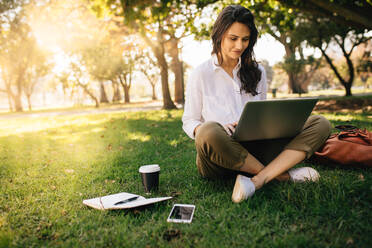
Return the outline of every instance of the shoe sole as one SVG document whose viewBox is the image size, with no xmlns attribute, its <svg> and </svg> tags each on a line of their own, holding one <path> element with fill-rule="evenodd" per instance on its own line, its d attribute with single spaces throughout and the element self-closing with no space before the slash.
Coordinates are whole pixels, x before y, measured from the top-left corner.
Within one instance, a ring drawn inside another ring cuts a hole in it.
<svg viewBox="0 0 372 248">
<path fill-rule="evenodd" d="M 241 182 L 241 178 L 240 180 L 241 175 L 238 175 L 236 179 L 236 180 L 233 191 L 232 197 L 232 201 L 235 203 L 239 203 L 245 200 L 243 193 L 241 190 L 242 186 L 240 182 Z"/>
</svg>

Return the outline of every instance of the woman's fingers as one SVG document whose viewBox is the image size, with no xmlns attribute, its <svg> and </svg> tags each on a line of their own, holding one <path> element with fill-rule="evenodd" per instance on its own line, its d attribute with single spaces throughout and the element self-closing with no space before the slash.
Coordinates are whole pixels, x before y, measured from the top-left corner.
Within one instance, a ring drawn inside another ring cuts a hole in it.
<svg viewBox="0 0 372 248">
<path fill-rule="evenodd" d="M 233 134 L 235 131 L 235 126 L 236 125 L 232 124 L 227 125 L 229 126 L 229 128 L 232 132 Z"/>
<path fill-rule="evenodd" d="M 228 125 L 224 125 L 223 127 L 228 135 L 231 136 L 231 132 L 227 126 Z"/>
<path fill-rule="evenodd" d="M 223 126 L 228 135 L 230 136 L 235 132 L 235 128 L 234 123 L 232 124 L 227 124 Z"/>
</svg>

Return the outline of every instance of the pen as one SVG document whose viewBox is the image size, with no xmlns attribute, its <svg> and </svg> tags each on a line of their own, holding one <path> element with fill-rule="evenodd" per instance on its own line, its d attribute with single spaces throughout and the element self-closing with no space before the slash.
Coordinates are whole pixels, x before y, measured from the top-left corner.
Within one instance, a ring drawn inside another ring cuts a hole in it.
<svg viewBox="0 0 372 248">
<path fill-rule="evenodd" d="M 136 197 L 132 197 L 121 201 L 115 203 L 114 205 L 117 205 L 127 203 L 135 200 L 139 198 L 139 196 L 134 196 Z"/>
</svg>

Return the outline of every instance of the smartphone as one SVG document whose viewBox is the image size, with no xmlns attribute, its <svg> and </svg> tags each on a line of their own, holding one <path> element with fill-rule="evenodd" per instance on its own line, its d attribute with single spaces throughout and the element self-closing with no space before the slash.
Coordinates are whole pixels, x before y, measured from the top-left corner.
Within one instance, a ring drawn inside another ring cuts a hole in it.
<svg viewBox="0 0 372 248">
<path fill-rule="evenodd" d="M 185 204 L 174 204 L 172 209 L 169 215 L 167 220 L 168 222 L 185 223 L 191 223 L 195 209 L 195 205 Z"/>
</svg>

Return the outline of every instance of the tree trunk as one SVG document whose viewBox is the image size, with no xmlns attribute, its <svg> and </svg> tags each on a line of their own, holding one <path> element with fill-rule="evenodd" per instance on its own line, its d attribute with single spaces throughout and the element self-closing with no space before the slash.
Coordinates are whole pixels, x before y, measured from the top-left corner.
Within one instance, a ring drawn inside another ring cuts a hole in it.
<svg viewBox="0 0 372 248">
<path fill-rule="evenodd" d="M 104 84 L 101 80 L 100 83 L 100 103 L 107 103 L 109 102 L 108 99 L 107 95 L 105 91 Z"/>
<path fill-rule="evenodd" d="M 352 96 L 351 88 L 351 84 L 347 84 L 345 87 L 345 94 L 346 92 L 345 96 L 350 97 L 348 96 Z"/>
<path fill-rule="evenodd" d="M 142 72 L 146 77 L 151 85 L 152 89 L 152 100 L 157 100 L 156 91 L 155 92 L 156 88 L 155 90 L 156 83 L 156 79 L 155 77 L 151 77 L 146 71 L 147 70 L 142 70 Z"/>
<path fill-rule="evenodd" d="M 122 86 L 124 93 L 124 103 L 130 103 L 130 97 L 129 92 L 130 88 L 130 84 L 128 84 L 126 83 L 126 79 L 127 75 L 126 74 L 122 76 L 124 77 L 120 76 L 120 75 L 118 76 L 120 83 Z M 130 79 L 128 80 L 131 80 L 131 76 Z M 124 81 L 123 79 L 124 78 Z"/>
<path fill-rule="evenodd" d="M 18 112 L 22 112 L 23 110 L 21 98 L 21 95 L 17 94 L 19 95 L 14 95 L 13 99 L 14 101 L 15 107 L 15 111 Z"/>
<path fill-rule="evenodd" d="M 100 103 L 97 97 L 95 96 L 94 95 L 92 92 L 90 92 L 86 85 L 83 84 L 78 81 L 78 85 L 83 88 L 84 92 L 88 94 L 94 101 L 95 103 L 95 107 L 98 108 L 99 108 Z"/>
<path fill-rule="evenodd" d="M 157 98 L 155 88 L 155 84 L 151 84 L 152 88 L 152 100 L 157 100 Z"/>
<path fill-rule="evenodd" d="M 184 104 L 184 88 L 183 84 L 182 61 L 179 60 L 178 40 L 176 38 L 172 38 L 170 41 L 169 54 L 171 56 L 172 60 L 171 64 L 171 68 L 175 76 L 175 102 L 179 104 Z"/>
<path fill-rule="evenodd" d="M 11 94 L 8 92 L 7 91 L 8 100 L 9 108 L 10 112 L 13 112 L 13 106 Z"/>
<path fill-rule="evenodd" d="M 26 95 L 28 104 L 29 111 L 32 111 L 31 99 L 31 95 L 28 94 Z"/>
<path fill-rule="evenodd" d="M 345 96 L 352 96 L 351 88 L 354 78 L 354 72 L 352 63 L 349 57 L 347 56 L 345 56 L 347 61 L 349 72 L 349 80 L 347 81 L 343 78 L 337 69 L 334 65 L 331 59 L 326 53 L 324 49 L 323 50 L 321 46 L 319 47 L 318 47 L 321 51 L 327 62 L 330 66 L 331 68 L 334 72 L 336 76 L 339 80 L 342 85 L 344 86 L 345 90 Z"/>
<path fill-rule="evenodd" d="M 294 78 L 294 74 L 288 71 L 286 71 L 286 72 L 288 76 L 288 89 L 289 93 L 297 93 L 296 91 L 296 87 Z"/>
<path fill-rule="evenodd" d="M 176 107 L 173 102 L 171 98 L 169 89 L 168 80 L 168 66 L 164 56 L 164 54 L 162 54 L 157 58 L 160 66 L 161 74 L 162 91 L 163 99 L 163 109 L 176 109 Z"/>
<path fill-rule="evenodd" d="M 119 102 L 121 100 L 120 89 L 117 81 L 113 80 L 112 81 L 113 93 L 114 91 L 112 102 Z"/>
<path fill-rule="evenodd" d="M 129 91 L 130 87 L 127 87 L 129 86 L 125 84 L 123 85 L 124 93 L 124 102 L 126 103 L 130 103 L 130 98 Z"/>
<path fill-rule="evenodd" d="M 298 89 L 298 84 L 297 82 L 295 73 L 290 71 L 291 70 L 285 70 L 288 76 L 288 89 L 290 93 L 298 93 L 300 92 Z M 294 50 L 292 46 L 288 43 L 286 41 L 286 36 L 284 36 L 282 37 L 283 41 L 282 44 L 284 45 L 286 53 L 285 57 L 288 59 L 294 56 Z"/>
<path fill-rule="evenodd" d="M 22 100 L 22 87 L 23 75 L 25 74 L 21 73 L 20 73 L 19 77 L 18 77 L 16 86 L 17 90 L 17 93 L 15 94 L 13 94 L 14 99 L 15 107 L 16 112 L 21 112 L 23 111 Z"/>
<path fill-rule="evenodd" d="M 146 44 L 150 46 L 157 60 L 161 73 L 162 94 L 163 98 L 163 109 L 176 109 L 176 107 L 174 103 L 171 98 L 169 89 L 168 76 L 168 65 L 165 58 L 165 52 L 163 38 L 162 29 L 160 28 L 157 34 L 157 41 L 155 45 L 153 40 L 148 39 L 143 29 L 140 33 L 143 39 L 145 40 Z"/>
</svg>

